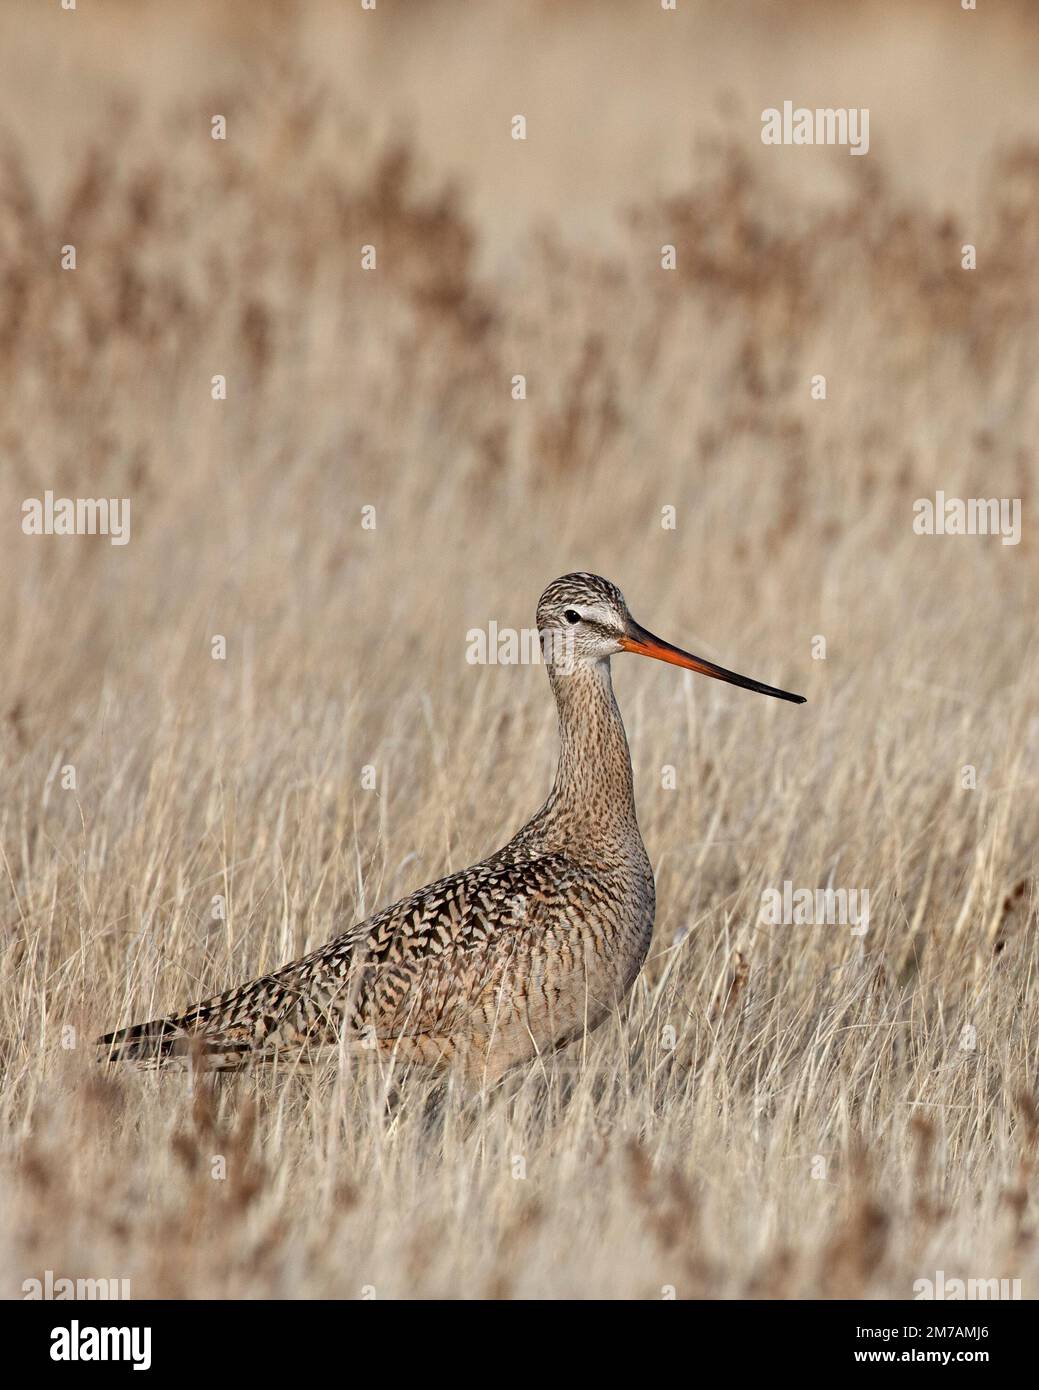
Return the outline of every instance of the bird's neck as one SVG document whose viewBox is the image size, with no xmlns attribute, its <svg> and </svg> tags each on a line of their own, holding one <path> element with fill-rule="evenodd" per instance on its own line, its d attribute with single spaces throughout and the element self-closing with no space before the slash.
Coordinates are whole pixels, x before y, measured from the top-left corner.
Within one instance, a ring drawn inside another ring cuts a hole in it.
<svg viewBox="0 0 1039 1390">
<path fill-rule="evenodd" d="M 555 783 L 541 814 L 547 827 L 566 840 L 598 842 L 638 836 L 630 756 L 622 719 L 613 691 L 608 658 L 594 663 L 580 664 L 568 672 L 550 665 L 549 674 L 559 714 L 560 751 Z"/>
</svg>

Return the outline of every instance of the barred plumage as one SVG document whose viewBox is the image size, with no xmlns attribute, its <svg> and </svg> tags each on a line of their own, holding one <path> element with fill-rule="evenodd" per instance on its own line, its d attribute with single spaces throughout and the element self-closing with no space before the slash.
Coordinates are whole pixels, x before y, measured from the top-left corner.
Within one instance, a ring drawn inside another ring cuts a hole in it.
<svg viewBox="0 0 1039 1390">
<path fill-rule="evenodd" d="M 99 1039 L 103 1059 L 160 1067 L 191 1061 L 226 1071 L 277 1058 L 306 1059 L 319 1049 L 344 1045 L 352 1050 L 391 1053 L 401 1061 L 439 1067 L 456 1064 L 473 1082 L 495 1079 L 510 1068 L 595 1027 L 624 997 L 643 963 L 651 938 L 655 903 L 653 874 L 637 824 L 628 747 L 610 676 L 610 656 L 622 650 L 636 651 L 786 699 L 802 699 L 723 670 L 659 641 L 633 621 L 618 588 L 598 576 L 578 572 L 556 580 L 541 594 L 536 617 L 541 634 L 559 639 L 545 645 L 548 673 L 559 711 L 560 753 L 556 777 L 547 801 L 509 843 L 486 860 L 419 890 L 279 970 L 195 1005 L 182 1013 L 120 1030 Z"/>
</svg>

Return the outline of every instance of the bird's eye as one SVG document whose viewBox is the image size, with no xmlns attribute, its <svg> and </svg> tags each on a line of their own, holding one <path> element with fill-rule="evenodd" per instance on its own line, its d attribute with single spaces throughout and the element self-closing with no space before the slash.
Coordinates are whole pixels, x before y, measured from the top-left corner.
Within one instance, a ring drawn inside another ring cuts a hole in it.
<svg viewBox="0 0 1039 1390">
<path fill-rule="evenodd" d="M 563 615 L 566 621 L 571 624 L 576 624 L 581 620 L 581 616 L 575 609 L 565 609 Z"/>
</svg>

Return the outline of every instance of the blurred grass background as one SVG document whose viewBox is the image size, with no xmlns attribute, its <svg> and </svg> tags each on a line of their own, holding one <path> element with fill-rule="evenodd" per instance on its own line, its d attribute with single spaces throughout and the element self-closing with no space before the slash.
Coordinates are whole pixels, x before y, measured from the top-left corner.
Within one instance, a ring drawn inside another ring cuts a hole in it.
<svg viewBox="0 0 1039 1390">
<path fill-rule="evenodd" d="M 42 1272 L 131 1278 L 136 1296 L 467 1295 L 906 1295 L 933 1272 L 1035 1281 L 1037 549 L 1030 518 L 1036 468 L 1039 124 L 1033 84 L 1039 39 L 1028 4 L 688 4 L 464 4 L 80 3 L 75 13 L 15 0 L 0 16 L 8 73 L 0 98 L 0 512 L 5 518 L 0 609 L 2 977 L 4 1293 Z M 627 1015 L 565 1059 L 468 1108 L 412 1077 L 390 1114 L 369 1077 L 252 1079 L 191 1098 L 175 1079 L 96 1077 L 89 1037 L 270 969 L 401 894 L 498 846 L 537 805 L 553 773 L 555 718 L 542 671 L 465 664 L 469 627 L 529 625 L 543 584 L 571 568 L 593 568 L 619 583 L 637 617 L 681 645 L 810 697 L 799 713 L 658 668 L 615 662 L 659 903 L 654 951 Z M 871 931 L 757 926 L 761 888 L 784 881 L 869 889 Z M 762 146 L 760 110 L 783 103 L 870 107 L 870 153 Z M 22 536 L 20 502 L 44 493 L 132 498 L 132 542 Z M 914 499 L 948 496 L 1023 498 L 1022 543 L 913 535 Z M 215 1152 L 233 1155 L 226 1184 L 208 1176 Z M 978 246 L 978 270 L 960 269 L 962 243 Z M 660 270 L 661 245 L 677 246 L 678 270 Z"/>
</svg>

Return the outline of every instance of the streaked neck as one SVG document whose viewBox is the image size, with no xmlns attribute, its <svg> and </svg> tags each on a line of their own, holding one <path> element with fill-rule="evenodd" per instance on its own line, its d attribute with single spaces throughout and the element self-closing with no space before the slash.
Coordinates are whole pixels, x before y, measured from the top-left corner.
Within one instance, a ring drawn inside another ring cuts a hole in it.
<svg viewBox="0 0 1039 1390">
<path fill-rule="evenodd" d="M 576 666 L 570 673 L 550 665 L 549 675 L 559 715 L 560 752 L 555 781 L 542 815 L 563 834 L 603 841 L 612 837 L 627 838 L 638 831 L 634 800 L 632 770 L 625 730 L 613 691 L 609 659 Z"/>
</svg>

